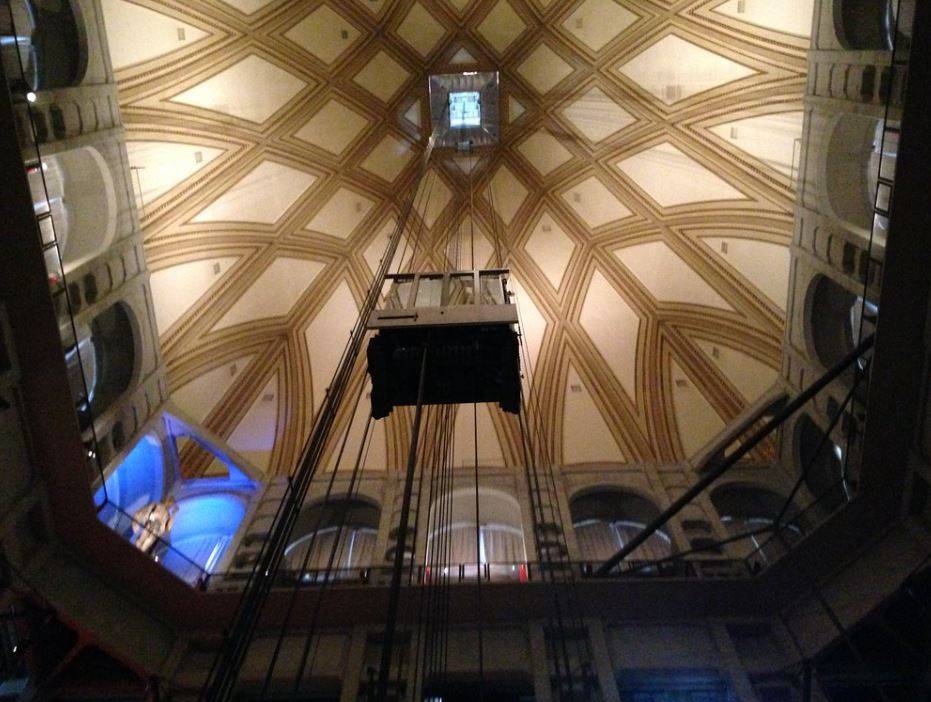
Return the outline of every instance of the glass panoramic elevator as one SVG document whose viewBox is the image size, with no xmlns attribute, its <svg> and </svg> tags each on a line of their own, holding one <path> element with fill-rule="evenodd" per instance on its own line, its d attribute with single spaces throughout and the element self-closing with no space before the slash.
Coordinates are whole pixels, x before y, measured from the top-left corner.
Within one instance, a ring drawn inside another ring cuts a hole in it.
<svg viewBox="0 0 931 702">
<path fill-rule="evenodd" d="M 248 581 L 224 645 L 215 663 L 202 699 L 315 699 L 322 692 L 313 675 L 322 629 L 319 622 L 329 584 L 344 581 L 368 518 L 359 493 L 375 421 L 392 421 L 401 426 L 408 451 L 401 457 L 400 502 L 394 513 L 383 568 L 363 571 L 363 579 L 384 588 L 383 629 L 368 645 L 369 678 L 359 682 L 358 701 L 458 699 L 528 700 L 526 684 L 504 685 L 493 675 L 486 681 L 483 624 L 483 581 L 530 579 L 526 557 L 534 554 L 534 581 L 549 600 L 542 613 L 553 700 L 601 700 L 591 650 L 575 592 L 575 582 L 556 493 L 552 458 L 546 455 L 514 293 L 509 287 L 507 238 L 493 214 L 488 219 L 495 246 L 490 269 L 476 259 L 474 160 L 488 157 L 498 143 L 498 74 L 472 72 L 430 76 L 429 90 L 433 130 L 405 202 L 295 472 Z M 478 407 L 500 407 L 500 418 L 514 437 L 516 461 L 526 481 L 530 527 L 524 531 L 516 498 L 480 483 L 479 444 L 493 438 L 479 430 Z M 454 220 L 471 224 L 442 224 L 429 234 L 444 244 L 440 267 L 427 244 L 424 217 L 436 171 L 430 161 L 434 154 L 467 160 L 468 194 Z M 449 584 L 455 579 L 475 586 L 476 606 L 467 629 L 478 636 L 474 669 L 466 687 L 450 686 L 449 640 L 463 630 L 451 627 Z M 358 416 L 369 376 L 371 408 L 366 412 L 357 451 L 345 451 L 350 431 L 361 429 L 356 422 L 343 422 L 345 434 L 337 438 L 338 417 Z M 270 660 L 260 690 L 244 689 L 237 681 L 245 661 Z M 456 416 L 471 414 L 471 456 L 465 462 L 456 448 Z M 338 445 L 337 466 L 320 471 L 324 447 Z M 313 483 L 325 496 L 309 510 L 305 501 Z M 304 600 L 312 587 L 316 600 L 309 607 Z M 277 632 L 269 655 L 268 628 Z M 374 533 L 366 538 L 368 553 L 373 554 Z M 338 472 L 348 485 L 335 490 Z"/>
</svg>

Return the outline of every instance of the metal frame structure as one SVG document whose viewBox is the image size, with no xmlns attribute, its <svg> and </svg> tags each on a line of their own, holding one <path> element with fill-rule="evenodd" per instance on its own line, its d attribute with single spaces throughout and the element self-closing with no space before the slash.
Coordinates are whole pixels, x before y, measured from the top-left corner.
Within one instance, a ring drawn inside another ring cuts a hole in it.
<svg viewBox="0 0 931 702">
<path fill-rule="evenodd" d="M 875 336 L 871 334 L 865 338 L 838 363 L 795 397 L 758 429 L 732 453 L 710 470 L 697 482 L 687 490 L 613 556 L 601 564 L 594 572 L 595 577 L 605 577 L 638 547 L 708 487 L 732 468 L 761 442 L 839 376 L 852 366 L 872 348 Z"/>
<path fill-rule="evenodd" d="M 518 324 L 517 307 L 510 302 L 510 294 L 507 288 L 508 268 L 430 273 L 416 273 L 388 275 L 385 282 L 392 281 L 383 308 L 372 312 L 369 317 L 368 325 L 369 329 L 391 329 L 440 326 Z M 417 305 L 421 284 L 424 280 L 441 280 L 440 305 Z M 452 280 L 471 280 L 471 292 L 468 301 L 453 300 Z M 405 293 L 406 299 L 392 303 L 390 295 L 408 280 L 411 286 Z M 483 295 L 483 282 L 493 279 L 493 285 L 501 284 L 500 291 L 493 291 L 491 301 Z"/>
</svg>

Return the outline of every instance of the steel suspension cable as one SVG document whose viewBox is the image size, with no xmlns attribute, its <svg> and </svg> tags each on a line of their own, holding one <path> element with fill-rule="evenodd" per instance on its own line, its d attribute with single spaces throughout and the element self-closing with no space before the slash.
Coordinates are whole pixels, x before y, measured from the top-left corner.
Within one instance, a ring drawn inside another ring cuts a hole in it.
<svg viewBox="0 0 931 702">
<path fill-rule="evenodd" d="M 270 662 L 263 683 L 259 699 L 264 700 L 269 689 L 283 644 L 297 599 L 297 594 L 301 587 L 301 579 L 305 573 L 326 513 L 321 509 L 310 537 L 310 541 L 302 560 L 301 566 L 291 592 Z M 340 462 L 347 444 L 352 422 L 350 421 L 342 438 L 337 456 L 337 467 Z M 338 471 L 334 470 L 330 476 L 323 500 L 324 505 L 328 503 L 335 483 L 336 476 Z M 360 390 L 355 399 L 352 408 L 352 416 L 354 416 L 360 402 L 364 388 L 364 383 L 360 383 Z"/>
<path fill-rule="evenodd" d="M 415 199 L 416 188 L 411 193 L 391 237 L 355 324 L 338 370 L 318 414 L 298 464 L 297 477 L 277 510 L 269 538 L 263 545 L 256 563 L 248 578 L 227 636 L 211 668 L 207 683 L 201 693 L 200 698 L 218 702 L 228 700 L 232 694 L 241 664 L 278 569 L 300 508 L 315 473 L 331 427 L 342 399 L 351 368 L 350 358 L 357 357 L 367 331 L 367 321 L 380 296 L 386 273 L 392 261 Z M 436 129 L 428 141 L 421 167 L 421 181 L 435 143 L 436 135 Z"/>
<path fill-rule="evenodd" d="M 292 697 L 296 698 L 300 690 L 300 686 L 304 673 L 324 596 L 330 583 L 334 559 L 340 547 L 340 538 L 345 524 L 349 516 L 348 511 L 344 505 L 325 571 L 323 583 L 319 590 L 312 615 L 310 619 L 310 629 L 305 638 L 305 642 L 297 673 L 292 691 Z M 347 492 L 350 498 L 354 493 L 356 484 L 364 470 L 364 462 L 363 458 L 370 429 L 374 419 L 368 415 L 362 439 L 358 451 Z M 339 473 L 339 462 L 333 469 L 334 474 Z M 353 414 L 349 419 L 349 430 L 352 425 Z"/>
</svg>

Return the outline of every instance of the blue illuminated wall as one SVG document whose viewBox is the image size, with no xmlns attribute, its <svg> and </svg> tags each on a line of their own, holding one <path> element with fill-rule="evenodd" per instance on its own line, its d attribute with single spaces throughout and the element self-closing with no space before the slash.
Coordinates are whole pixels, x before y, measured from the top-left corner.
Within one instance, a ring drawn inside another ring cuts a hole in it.
<svg viewBox="0 0 931 702">
<path fill-rule="evenodd" d="M 160 501 L 164 498 L 166 481 L 165 468 L 165 457 L 161 442 L 155 436 L 145 435 L 95 493 L 95 504 L 100 508 L 99 519 L 125 538 L 131 537 L 131 516 L 139 509 L 149 503 Z"/>
<path fill-rule="evenodd" d="M 190 580 L 189 574 L 196 576 L 198 571 L 213 572 L 232 540 L 247 511 L 246 499 L 238 495 L 228 493 L 224 494 L 203 494 L 178 501 L 169 539 L 170 547 L 161 554 L 160 561 L 164 566 L 186 580 Z"/>
<path fill-rule="evenodd" d="M 250 500 L 260 485 L 220 449 L 192 434 L 192 428 L 166 413 L 162 423 L 168 435 L 162 440 L 155 431 L 143 436 L 94 494 L 99 519 L 126 539 L 133 541 L 133 517 L 139 509 L 156 502 L 171 504 L 172 521 L 168 533 L 150 549 L 150 555 L 165 568 L 192 584 L 199 582 L 206 573 L 214 572 L 232 543 L 247 513 Z M 193 440 L 223 463 L 228 471 L 226 475 L 184 480 L 176 463 L 175 440 L 182 437 Z"/>
</svg>

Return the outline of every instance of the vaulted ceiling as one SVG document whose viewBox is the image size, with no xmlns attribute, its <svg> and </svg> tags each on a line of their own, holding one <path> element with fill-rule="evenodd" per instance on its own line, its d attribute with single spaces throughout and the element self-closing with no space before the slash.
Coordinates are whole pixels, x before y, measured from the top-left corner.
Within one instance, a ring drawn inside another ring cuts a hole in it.
<svg viewBox="0 0 931 702">
<path fill-rule="evenodd" d="M 691 457 L 777 379 L 784 322 L 794 199 L 792 171 L 799 135 L 812 0 L 313 0 L 102 0 L 138 197 L 159 332 L 175 403 L 270 474 L 287 473 L 294 464 L 406 195 L 415 186 L 429 128 L 426 75 L 469 70 L 500 70 L 502 144 L 468 157 L 435 152 L 410 228 L 425 230 L 414 248 L 413 269 L 445 269 L 459 233 L 476 231 L 476 266 L 491 262 L 497 231 L 517 295 L 533 387 L 551 456 L 562 464 L 671 462 Z M 478 411 L 481 461 L 490 465 L 518 463 L 515 424 L 492 407 Z M 372 470 L 396 467 L 410 429 L 404 412 L 377 424 L 367 463 Z M 471 412 L 459 412 L 457 452 L 471 457 Z M 360 435 L 364 407 L 353 421 Z M 360 363 L 355 387 L 366 379 Z"/>
</svg>

